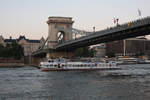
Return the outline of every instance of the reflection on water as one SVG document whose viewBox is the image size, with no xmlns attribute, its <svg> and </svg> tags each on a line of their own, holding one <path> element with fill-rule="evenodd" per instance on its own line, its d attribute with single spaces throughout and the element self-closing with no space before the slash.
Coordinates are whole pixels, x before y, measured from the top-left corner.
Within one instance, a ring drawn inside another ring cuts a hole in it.
<svg viewBox="0 0 150 100">
<path fill-rule="evenodd" d="M 14 68 L 0 68 L 0 100 L 54 100 L 149 100 L 150 96 L 150 65 L 146 64 L 142 64 L 140 65 L 121 65 L 122 70 L 92 71 L 79 71 L 57 72 L 42 72 L 38 69 L 32 67 Z"/>
</svg>

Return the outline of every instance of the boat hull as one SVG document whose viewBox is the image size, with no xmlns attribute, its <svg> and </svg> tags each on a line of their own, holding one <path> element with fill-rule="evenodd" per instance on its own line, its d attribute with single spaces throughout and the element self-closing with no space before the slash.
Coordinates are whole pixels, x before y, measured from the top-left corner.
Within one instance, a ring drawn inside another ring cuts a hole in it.
<svg viewBox="0 0 150 100">
<path fill-rule="evenodd" d="M 90 68 L 78 69 L 80 68 L 74 69 L 69 69 L 55 68 L 41 68 L 42 71 L 89 71 L 102 70 L 117 70 L 121 68 L 116 67 L 114 68 Z"/>
</svg>

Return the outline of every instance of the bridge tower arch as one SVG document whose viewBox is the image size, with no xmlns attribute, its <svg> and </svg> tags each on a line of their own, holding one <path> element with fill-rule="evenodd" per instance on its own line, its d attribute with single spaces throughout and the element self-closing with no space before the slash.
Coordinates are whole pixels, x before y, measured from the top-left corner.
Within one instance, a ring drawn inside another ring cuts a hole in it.
<svg viewBox="0 0 150 100">
<path fill-rule="evenodd" d="M 48 37 L 47 44 L 48 48 L 54 49 L 56 45 L 60 42 L 67 41 L 67 40 L 71 40 L 72 38 L 72 33 L 71 33 L 65 30 L 73 29 L 72 28 L 72 26 L 74 22 L 71 17 L 49 17 L 47 22 L 48 26 Z"/>
</svg>

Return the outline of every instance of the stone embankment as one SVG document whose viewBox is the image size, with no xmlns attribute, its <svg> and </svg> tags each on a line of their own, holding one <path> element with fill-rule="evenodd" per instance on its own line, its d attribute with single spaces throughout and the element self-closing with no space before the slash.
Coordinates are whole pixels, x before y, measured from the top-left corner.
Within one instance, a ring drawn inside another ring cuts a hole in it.
<svg viewBox="0 0 150 100">
<path fill-rule="evenodd" d="M 19 59 L 18 61 L 18 59 L 10 58 L 0 58 L 0 67 L 20 67 L 24 66 L 24 60 L 23 59 Z"/>
<path fill-rule="evenodd" d="M 0 67 L 20 67 L 24 66 L 24 63 L 0 63 Z"/>
</svg>

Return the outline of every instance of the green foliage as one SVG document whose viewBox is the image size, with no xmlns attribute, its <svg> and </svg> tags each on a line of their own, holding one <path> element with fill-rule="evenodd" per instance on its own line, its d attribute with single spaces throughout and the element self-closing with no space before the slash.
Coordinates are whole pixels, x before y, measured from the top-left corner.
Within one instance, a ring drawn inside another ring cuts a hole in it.
<svg viewBox="0 0 150 100">
<path fill-rule="evenodd" d="M 9 44 L 7 43 L 5 47 L 2 45 L 0 45 L 0 57 L 8 58 L 12 58 L 19 59 L 23 56 L 24 56 L 24 54 L 23 47 L 15 42 L 10 43 Z"/>
<path fill-rule="evenodd" d="M 78 48 L 75 52 L 75 56 L 78 57 L 93 57 L 96 51 L 92 49 L 91 49 L 88 47 L 84 47 L 82 48 Z"/>
<path fill-rule="evenodd" d="M 0 55 L 3 55 L 4 47 L 1 43 L 0 46 Z"/>
<path fill-rule="evenodd" d="M 110 58 L 115 57 L 115 53 L 113 52 L 110 52 L 106 53 L 106 57 L 107 56 Z"/>
<path fill-rule="evenodd" d="M 135 55 L 136 57 L 141 56 L 145 55 L 143 54 L 145 53 L 141 51 L 141 52 L 136 53 Z"/>
</svg>

